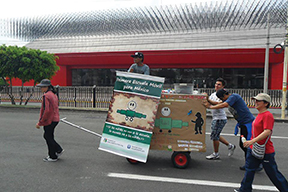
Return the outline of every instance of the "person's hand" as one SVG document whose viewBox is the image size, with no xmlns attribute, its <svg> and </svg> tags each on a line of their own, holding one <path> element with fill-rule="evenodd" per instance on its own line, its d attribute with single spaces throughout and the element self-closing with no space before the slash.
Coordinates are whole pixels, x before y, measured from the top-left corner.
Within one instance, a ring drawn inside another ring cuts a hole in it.
<svg viewBox="0 0 288 192">
<path fill-rule="evenodd" d="M 40 127 L 37 122 L 36 127 L 38 129 L 40 129 Z"/>
<path fill-rule="evenodd" d="M 210 108 L 210 104 L 207 100 L 203 100 L 202 103 L 203 106 L 207 108 Z"/>
<path fill-rule="evenodd" d="M 205 92 L 203 92 L 202 95 L 204 95 L 206 98 L 208 102 L 208 94 Z"/>
<path fill-rule="evenodd" d="M 254 142 L 251 140 L 244 142 L 243 145 L 246 149 L 247 148 L 252 145 L 253 145 Z"/>
</svg>

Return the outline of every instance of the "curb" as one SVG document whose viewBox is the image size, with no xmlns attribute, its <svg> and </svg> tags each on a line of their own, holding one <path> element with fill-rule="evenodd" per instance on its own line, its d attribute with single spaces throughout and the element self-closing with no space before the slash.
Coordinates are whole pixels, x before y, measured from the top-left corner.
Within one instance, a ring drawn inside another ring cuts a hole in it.
<svg viewBox="0 0 288 192">
<path fill-rule="evenodd" d="M 105 112 L 105 114 L 108 110 L 109 109 L 97 108 L 79 108 L 63 107 L 59 107 L 59 111 L 73 111 L 90 112 Z M 4 104 L 0 104 L 0 108 L 4 108 L 17 109 L 34 110 L 40 110 L 40 106 L 32 106 L 30 105 L 26 106 L 12 105 Z"/>
</svg>

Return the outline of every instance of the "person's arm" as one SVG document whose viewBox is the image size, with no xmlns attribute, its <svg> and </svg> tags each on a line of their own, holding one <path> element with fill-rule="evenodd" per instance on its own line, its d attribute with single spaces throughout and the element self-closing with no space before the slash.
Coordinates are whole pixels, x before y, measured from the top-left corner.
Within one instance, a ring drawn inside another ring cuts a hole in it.
<svg viewBox="0 0 288 192">
<path fill-rule="evenodd" d="M 222 103 L 222 101 L 217 101 L 211 100 L 206 92 L 203 92 L 205 93 L 201 93 L 206 96 L 208 102 L 212 105 L 216 105 Z M 211 97 L 211 96 L 210 95 L 210 97 Z"/>
<path fill-rule="evenodd" d="M 150 69 L 148 65 L 147 66 L 147 67 L 145 71 L 144 72 L 145 75 L 150 75 Z"/>
<path fill-rule="evenodd" d="M 128 70 L 128 72 L 133 72 L 134 71 L 133 64 L 132 64 Z"/>
<path fill-rule="evenodd" d="M 206 101 L 207 102 L 203 102 L 203 104 L 206 108 L 211 109 L 219 109 L 228 107 L 230 105 L 226 102 L 224 102 L 214 105 L 212 105 Z"/>
<path fill-rule="evenodd" d="M 216 105 L 222 103 L 220 100 L 220 102 L 216 101 L 214 101 L 210 99 L 207 97 L 207 101 L 212 105 Z"/>
<path fill-rule="evenodd" d="M 47 95 L 45 96 L 43 96 L 43 110 L 44 108 L 42 116 L 41 115 L 40 119 L 38 123 L 38 126 L 43 126 L 44 124 L 49 118 L 51 114 L 50 109 L 50 104 L 48 100 Z"/>
<path fill-rule="evenodd" d="M 243 146 L 247 148 L 252 145 L 256 142 L 260 141 L 266 138 L 270 135 L 272 131 L 269 129 L 265 129 L 263 132 L 256 137 L 251 140 L 247 141 L 243 143 Z"/>
</svg>

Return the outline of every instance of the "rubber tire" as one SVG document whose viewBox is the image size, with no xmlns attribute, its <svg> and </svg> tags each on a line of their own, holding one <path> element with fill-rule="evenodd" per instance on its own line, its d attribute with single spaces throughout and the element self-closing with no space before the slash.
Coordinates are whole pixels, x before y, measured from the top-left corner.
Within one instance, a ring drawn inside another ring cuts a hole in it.
<svg viewBox="0 0 288 192">
<path fill-rule="evenodd" d="M 131 164 L 139 164 L 139 161 L 133 159 L 127 158 L 125 159 Z"/>
<path fill-rule="evenodd" d="M 171 157 L 171 160 L 174 166 L 175 167 L 177 168 L 184 169 L 189 165 L 191 157 L 190 156 L 190 152 L 178 152 L 174 151 Z"/>
</svg>

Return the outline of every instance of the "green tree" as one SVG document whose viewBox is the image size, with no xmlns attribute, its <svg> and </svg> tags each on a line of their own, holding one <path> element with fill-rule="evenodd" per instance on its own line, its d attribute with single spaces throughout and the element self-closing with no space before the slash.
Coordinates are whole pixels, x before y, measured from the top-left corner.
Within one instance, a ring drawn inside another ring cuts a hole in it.
<svg viewBox="0 0 288 192">
<path fill-rule="evenodd" d="M 15 61 L 17 57 L 16 52 L 17 47 L 11 46 L 7 47 L 6 45 L 2 45 L 0 48 L 0 73 L 1 79 L 5 82 L 6 92 L 9 97 L 10 97 L 12 105 L 13 104 L 15 104 L 15 99 L 12 93 L 12 80 L 15 76 L 15 72 L 16 68 L 14 68 L 13 64 Z M 8 89 L 8 86 L 10 86 L 10 89 Z M 10 83 L 10 84 L 7 82 L 8 80 Z"/>
<path fill-rule="evenodd" d="M 35 89 L 36 83 L 38 83 L 43 79 L 51 79 L 56 73 L 60 68 L 58 67 L 56 63 L 56 59 L 58 59 L 58 57 L 45 51 L 37 50 L 33 49 L 35 50 L 30 49 L 29 56 L 30 54 L 31 61 L 29 62 L 27 61 L 25 62 L 30 63 L 30 68 L 26 66 L 23 70 L 23 74 L 25 74 L 26 79 L 24 78 L 20 78 L 21 80 L 25 82 L 33 79 L 34 80 L 34 84 L 32 90 L 32 91 L 28 99 L 26 100 L 25 104 L 26 106 L 28 102 L 33 95 Z M 24 84 L 23 82 L 22 85 Z"/>
<path fill-rule="evenodd" d="M 42 51 L 38 49 L 29 49 L 25 47 L 9 46 L 2 45 L 0 48 L 0 75 L 2 80 L 5 81 L 5 86 L 10 86 L 11 93 L 8 88 L 6 93 L 9 95 L 12 104 L 15 104 L 15 100 L 12 91 L 12 78 L 18 78 L 22 81 L 22 85 L 20 93 L 20 105 L 22 104 L 23 98 L 23 89 L 24 83 L 34 79 L 34 85 L 31 93 L 28 99 L 26 100 L 25 104 L 26 106 L 28 102 L 33 95 L 35 89 L 36 83 L 40 82 L 43 78 L 50 79 L 54 76 L 59 69 L 56 63 L 56 60 L 58 57 L 45 51 Z"/>
</svg>

